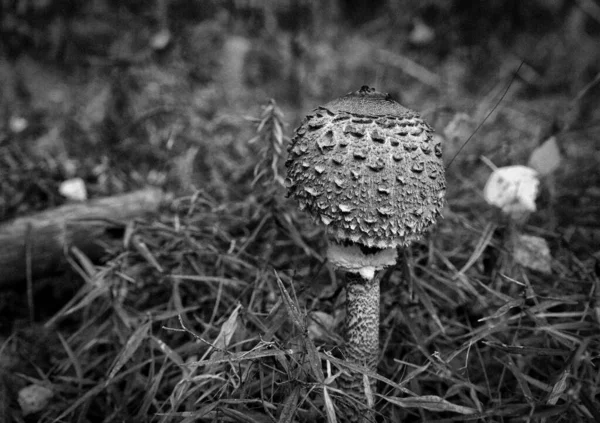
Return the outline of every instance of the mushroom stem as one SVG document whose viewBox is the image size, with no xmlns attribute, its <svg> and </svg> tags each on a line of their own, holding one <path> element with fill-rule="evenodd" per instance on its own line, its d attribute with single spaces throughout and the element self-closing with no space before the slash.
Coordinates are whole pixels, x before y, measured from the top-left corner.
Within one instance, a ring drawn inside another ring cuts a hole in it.
<svg viewBox="0 0 600 423">
<path fill-rule="evenodd" d="M 336 268 L 344 271 L 346 286 L 346 342 L 344 351 L 346 359 L 354 363 L 365 366 L 371 371 L 376 372 L 377 363 L 379 354 L 379 322 L 380 290 L 379 286 L 381 275 L 381 270 L 396 263 L 397 252 L 395 248 L 374 248 L 355 243 L 340 243 L 330 240 L 327 251 L 327 257 L 330 263 Z M 348 392 L 356 396 L 360 396 L 361 401 L 365 399 L 362 374 L 357 374 L 344 379 L 341 383 L 344 388 L 348 388 Z M 374 379 L 370 384 L 374 389 Z"/>
<path fill-rule="evenodd" d="M 344 350 L 345 357 L 349 361 L 367 367 L 371 372 L 376 372 L 379 353 L 379 327 L 380 281 L 381 271 L 375 272 L 374 277 L 367 278 L 360 274 L 346 271 L 345 275 L 346 283 L 346 342 Z M 340 386 L 350 397 L 351 402 L 341 406 L 345 419 L 352 422 L 375 422 L 375 415 L 373 394 L 376 390 L 375 379 L 369 377 L 370 392 L 366 390 L 363 374 L 352 372 L 348 375 L 342 375 L 339 380 Z"/>
<path fill-rule="evenodd" d="M 328 244 L 327 257 L 330 263 L 336 268 L 344 271 L 346 291 L 346 331 L 344 353 L 346 359 L 351 362 L 365 367 L 372 372 L 376 372 L 379 354 L 380 284 L 382 269 L 395 264 L 397 253 L 396 248 L 376 248 L 350 242 L 338 243 L 330 239 Z M 352 402 L 344 407 L 345 421 L 358 421 L 365 422 L 374 421 L 373 396 L 375 389 L 375 379 L 369 378 L 370 391 L 367 391 L 362 372 L 352 372 L 348 375 L 343 375 L 340 379 L 340 386 L 352 397 Z M 357 420 L 353 418 L 357 416 L 362 416 Z"/>
<path fill-rule="evenodd" d="M 367 367 L 372 371 L 376 370 L 379 353 L 379 319 L 380 293 L 379 282 L 381 272 L 377 272 L 376 276 L 368 280 L 358 273 L 346 272 L 346 300 L 347 304 L 346 325 L 346 341 L 345 354 L 347 359 Z"/>
</svg>

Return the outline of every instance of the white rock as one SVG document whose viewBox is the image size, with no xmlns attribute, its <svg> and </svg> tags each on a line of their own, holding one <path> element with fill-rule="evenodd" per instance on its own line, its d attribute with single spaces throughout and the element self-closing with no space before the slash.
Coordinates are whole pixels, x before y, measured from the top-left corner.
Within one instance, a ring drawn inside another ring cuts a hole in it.
<svg viewBox="0 0 600 423">
<path fill-rule="evenodd" d="M 83 201 L 87 199 L 87 192 L 85 182 L 80 178 L 72 178 L 62 182 L 59 188 L 59 193 L 65 197 L 71 200 L 79 201 Z"/>
<path fill-rule="evenodd" d="M 28 127 L 28 123 L 27 119 L 24 118 L 19 116 L 12 116 L 9 121 L 9 126 L 10 130 L 14 133 L 19 133 L 24 131 Z"/>
</svg>

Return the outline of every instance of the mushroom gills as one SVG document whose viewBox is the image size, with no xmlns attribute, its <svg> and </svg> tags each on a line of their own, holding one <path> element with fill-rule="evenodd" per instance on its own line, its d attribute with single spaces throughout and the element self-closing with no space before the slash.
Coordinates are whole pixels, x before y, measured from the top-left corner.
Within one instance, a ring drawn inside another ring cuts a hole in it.
<svg viewBox="0 0 600 423">
<path fill-rule="evenodd" d="M 365 246 L 361 244 L 346 242 L 341 243 L 330 239 L 327 250 L 327 257 L 330 263 L 335 267 L 351 273 L 357 273 L 364 279 L 368 281 L 373 279 L 377 271 L 396 263 L 397 252 L 395 247 L 383 248 L 383 249 Z"/>
</svg>

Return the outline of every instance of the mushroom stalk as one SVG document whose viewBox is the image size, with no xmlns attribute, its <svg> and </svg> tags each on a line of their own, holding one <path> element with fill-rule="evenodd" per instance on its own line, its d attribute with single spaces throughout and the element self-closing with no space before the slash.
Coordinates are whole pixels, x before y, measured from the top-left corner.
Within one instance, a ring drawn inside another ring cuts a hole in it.
<svg viewBox="0 0 600 423">
<path fill-rule="evenodd" d="M 380 280 L 382 271 L 377 271 L 373 277 L 368 279 L 358 273 L 350 272 L 345 272 L 346 292 L 346 341 L 344 349 L 345 358 L 349 361 L 366 367 L 372 372 L 376 372 L 379 355 L 380 289 Z M 343 374 L 339 379 L 339 385 L 350 397 L 350 402 L 342 405 L 342 414 L 347 421 L 365 423 L 375 422 L 375 411 L 373 407 L 374 400 L 373 395 L 376 391 L 376 379 L 368 378 L 370 392 L 367 391 L 363 374 L 359 372 L 350 372 L 350 374 Z"/>
<path fill-rule="evenodd" d="M 335 267 L 344 271 L 346 287 L 346 331 L 344 351 L 345 358 L 352 363 L 364 366 L 371 372 L 376 372 L 379 355 L 380 286 L 381 270 L 396 263 L 396 248 L 381 249 L 375 248 L 369 248 L 363 245 L 350 243 L 340 244 L 330 240 L 327 252 L 328 261 Z M 365 422 L 374 421 L 373 399 L 372 395 L 376 390 L 376 380 L 369 377 L 370 393 L 366 390 L 363 373 L 351 371 L 349 375 L 342 375 L 339 380 L 341 388 L 352 397 L 353 402 L 344 408 L 344 418 L 356 417 L 356 421 Z"/>
<path fill-rule="evenodd" d="M 347 359 L 365 366 L 371 370 L 376 370 L 379 353 L 379 323 L 380 301 L 380 271 L 372 279 L 365 279 L 362 275 L 346 271 L 346 339 L 345 354 Z"/>
<path fill-rule="evenodd" d="M 351 243 L 340 244 L 330 239 L 327 252 L 327 258 L 333 266 L 345 272 L 346 292 L 346 337 L 345 354 L 347 359 L 358 364 L 366 366 L 369 370 L 376 371 L 377 362 L 379 354 L 379 316 L 380 310 L 379 285 L 381 270 L 396 263 L 396 257 L 397 253 L 395 248 L 380 249 L 367 247 L 363 245 Z"/>
</svg>

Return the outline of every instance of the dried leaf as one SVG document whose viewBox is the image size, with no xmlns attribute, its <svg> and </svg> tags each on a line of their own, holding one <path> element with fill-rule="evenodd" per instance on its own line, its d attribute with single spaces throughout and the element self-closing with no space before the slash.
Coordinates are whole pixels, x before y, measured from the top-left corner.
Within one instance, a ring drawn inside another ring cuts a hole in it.
<svg viewBox="0 0 600 423">
<path fill-rule="evenodd" d="M 224 322 L 219 333 L 217 337 L 213 343 L 213 345 L 217 350 L 211 355 L 211 359 L 220 359 L 223 355 L 223 351 L 228 347 L 235 332 L 238 326 L 238 317 L 241 306 L 239 303 L 238 305 L 234 310 L 229 317 L 226 322 Z"/>
<path fill-rule="evenodd" d="M 552 405 L 556 405 L 560 397 L 565 391 L 568 387 L 567 380 L 570 373 L 568 370 L 562 371 L 562 373 L 558 381 L 554 385 L 550 394 L 546 402 L 547 404 Z"/>
<path fill-rule="evenodd" d="M 556 137 L 552 136 L 534 150 L 531 154 L 529 158 L 528 166 L 536 170 L 539 174 L 544 176 L 552 173 L 561 165 L 561 154 L 558 146 Z"/>
<path fill-rule="evenodd" d="M 33 384 L 21 389 L 18 393 L 18 402 L 24 416 L 31 414 L 37 413 L 45 409 L 54 394 L 52 390 L 44 386 Z"/>
<path fill-rule="evenodd" d="M 545 239 L 536 236 L 526 235 L 519 235 L 516 239 L 513 252 L 513 256 L 516 262 L 525 267 L 547 274 L 551 274 L 551 261 L 552 259 L 549 247 Z"/>
</svg>

